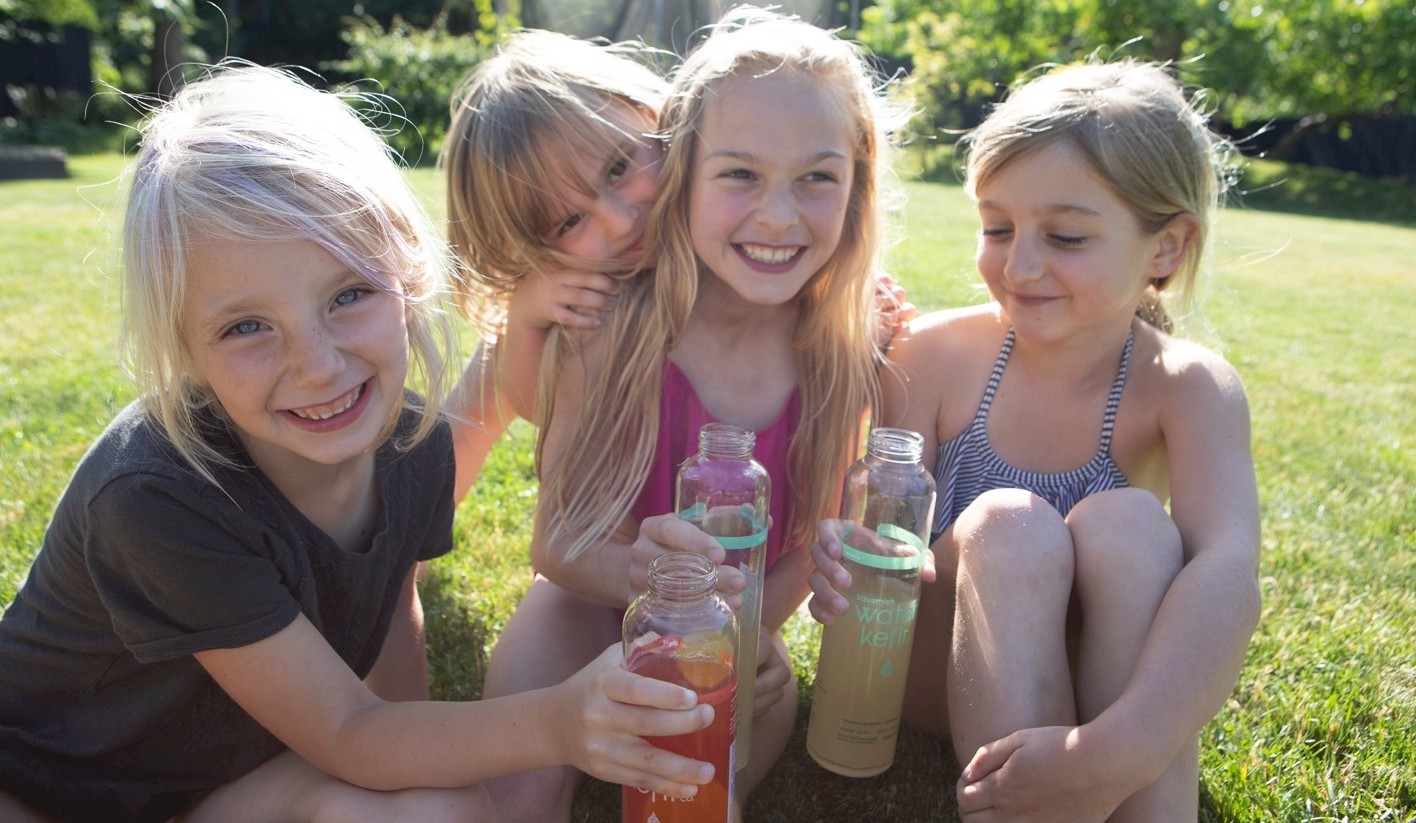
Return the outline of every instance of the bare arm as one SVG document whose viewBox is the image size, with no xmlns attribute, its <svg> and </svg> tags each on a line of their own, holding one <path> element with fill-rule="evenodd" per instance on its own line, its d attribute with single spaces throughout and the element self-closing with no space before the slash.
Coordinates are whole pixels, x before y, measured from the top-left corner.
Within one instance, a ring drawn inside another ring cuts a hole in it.
<svg viewBox="0 0 1416 823">
<path fill-rule="evenodd" d="M 508 305 L 506 331 L 496 351 L 498 385 L 512 409 L 523 418 L 535 421 L 540 365 L 551 327 L 558 324 L 571 329 L 590 330 L 600 327 L 600 316 L 611 307 L 618 288 L 617 281 L 602 273 L 567 270 L 552 272 L 533 272 L 522 278 Z"/>
<path fill-rule="evenodd" d="M 1260 545 L 1259 505 L 1251 449 L 1248 404 L 1236 373 L 1217 356 L 1207 371 L 1192 370 L 1175 390 L 1188 402 L 1170 404 L 1171 411 L 1162 421 L 1170 462 L 1172 516 L 1180 532 L 1187 562 L 1167 592 L 1146 641 L 1134 675 L 1120 698 L 1091 724 L 1102 741 L 1111 738 L 1142 757 L 1135 762 L 1150 763 L 1152 777 L 1158 774 L 1181 747 L 1222 708 L 1240 674 L 1249 641 L 1261 614 L 1257 579 Z"/>
<path fill-rule="evenodd" d="M 198 653 L 196 659 L 239 705 L 304 759 L 337 778 L 362 787 L 379 790 L 472 785 L 502 775 L 550 765 L 570 764 L 606 780 L 648 786 L 683 795 L 710 777 L 712 768 L 648 745 L 639 736 L 684 733 L 706 725 L 712 715 L 709 707 L 694 708 L 695 696 L 685 689 L 624 671 L 617 644 L 570 679 L 554 687 L 476 702 L 390 702 L 380 699 L 361 683 L 304 616 L 278 633 L 246 646 Z"/>
</svg>

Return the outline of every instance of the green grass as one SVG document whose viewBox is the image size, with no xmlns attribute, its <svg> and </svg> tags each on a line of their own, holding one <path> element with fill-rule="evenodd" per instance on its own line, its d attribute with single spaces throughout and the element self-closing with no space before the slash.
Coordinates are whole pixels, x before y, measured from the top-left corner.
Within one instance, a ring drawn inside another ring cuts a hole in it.
<svg viewBox="0 0 1416 823">
<path fill-rule="evenodd" d="M 1202 819 L 1215 821 L 1416 820 L 1416 415 L 1416 336 L 1407 306 L 1416 285 L 1416 202 L 1411 188 L 1260 162 L 1252 168 L 1242 205 L 1223 214 L 1205 304 L 1209 341 L 1221 347 L 1243 375 L 1250 395 L 1264 524 L 1262 575 L 1265 610 L 1231 700 L 1203 733 Z M 72 180 L 0 183 L 0 515 L 0 603 L 9 601 L 22 580 L 69 473 L 93 437 L 134 392 L 113 366 L 118 297 L 112 251 L 119 213 L 118 156 L 71 157 Z M 435 564 L 424 588 L 436 694 L 449 699 L 477 698 L 489 650 L 531 578 L 525 555 L 535 491 L 528 427 L 519 423 L 495 451 L 457 519 L 457 552 Z M 749 819 L 767 821 L 881 819 L 950 822 L 956 765 L 938 740 L 906 732 L 894 767 L 881 777 L 859 782 L 831 776 L 811 763 L 798 739 L 748 807 Z M 891 269 L 925 310 L 980 300 L 971 260 L 975 219 L 957 184 L 910 184 L 907 232 L 892 254 Z M 804 696 L 809 694 L 818 631 L 810 621 L 797 618 L 787 626 Z M 616 789 L 592 782 L 576 804 L 579 820 L 617 820 Z M 434 170 L 419 169 L 410 175 L 433 209 L 440 209 L 442 187 Z"/>
</svg>

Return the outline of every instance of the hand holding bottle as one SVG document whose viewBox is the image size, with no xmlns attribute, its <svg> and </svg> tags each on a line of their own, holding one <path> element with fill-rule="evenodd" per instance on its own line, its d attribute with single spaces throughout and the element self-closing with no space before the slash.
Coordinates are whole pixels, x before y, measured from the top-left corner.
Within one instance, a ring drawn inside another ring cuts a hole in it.
<svg viewBox="0 0 1416 823">
<path fill-rule="evenodd" d="M 852 525 L 840 519 L 822 519 L 818 524 L 817 542 L 811 547 L 811 555 L 815 567 L 807 580 L 813 593 L 807 606 L 815 619 L 824 625 L 829 625 L 848 608 L 848 602 L 842 593 L 850 589 L 852 581 L 850 573 L 842 563 L 842 537 Z M 923 566 L 919 569 L 923 583 L 932 583 L 936 578 L 936 566 L 933 552 L 930 548 L 925 554 Z"/>
<path fill-rule="evenodd" d="M 560 717 L 546 727 L 559 731 L 549 740 L 562 754 L 556 761 L 569 763 L 601 780 L 641 787 L 667 796 L 689 797 L 714 777 L 714 766 L 651 745 L 640 736 L 667 736 L 691 733 L 709 726 L 714 716 L 713 707 L 700 703 L 693 690 L 625 670 L 622 647 L 618 642 L 566 681 L 548 690 L 555 693 L 547 703 Z"/>
<path fill-rule="evenodd" d="M 720 543 L 697 526 L 673 514 L 666 514 L 647 518 L 641 523 L 638 537 L 631 546 L 629 572 L 630 602 L 647 588 L 649 564 L 658 556 L 673 551 L 689 551 L 705 556 L 717 566 L 717 593 L 735 610 L 742 607 L 742 594 L 747 584 L 746 575 L 736 567 L 724 565 L 726 553 Z"/>
</svg>

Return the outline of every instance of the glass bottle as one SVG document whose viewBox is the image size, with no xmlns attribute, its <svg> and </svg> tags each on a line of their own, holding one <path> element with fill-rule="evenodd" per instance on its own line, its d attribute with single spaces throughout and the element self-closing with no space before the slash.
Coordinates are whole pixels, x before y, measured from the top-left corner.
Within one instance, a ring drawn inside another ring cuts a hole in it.
<svg viewBox="0 0 1416 823">
<path fill-rule="evenodd" d="M 737 620 L 740 629 L 739 660 L 738 724 L 735 753 L 736 768 L 744 768 L 750 755 L 758 642 L 760 631 L 766 542 L 770 500 L 770 480 L 766 469 L 753 457 L 755 431 L 731 424 L 709 423 L 701 427 L 699 434 L 699 452 L 680 465 L 676 485 L 676 509 L 679 515 L 716 538 L 726 552 L 725 565 L 738 569 L 748 578 Z"/>
<path fill-rule="evenodd" d="M 849 609 L 823 630 L 807 738 L 807 751 L 823 768 L 850 777 L 870 777 L 885 771 L 893 762 L 920 589 L 919 572 L 929 540 L 935 497 L 935 482 L 922 465 L 923 437 L 904 429 L 878 428 L 871 432 L 866 455 L 850 469 L 845 479 L 841 518 L 844 522 L 842 563 L 851 575 L 852 585 L 844 593 Z"/>
<path fill-rule="evenodd" d="M 648 590 L 632 603 L 623 621 L 625 666 L 631 671 L 691 689 L 699 695 L 698 702 L 713 705 L 715 718 L 707 728 L 688 734 L 644 739 L 652 745 L 714 765 L 714 778 L 691 799 L 673 798 L 627 785 L 622 788 L 622 823 L 729 821 L 733 786 L 733 741 L 736 722 L 737 658 L 737 621 L 730 607 L 716 594 L 717 568 L 707 557 L 691 552 L 670 552 L 655 558 L 648 568 Z"/>
</svg>

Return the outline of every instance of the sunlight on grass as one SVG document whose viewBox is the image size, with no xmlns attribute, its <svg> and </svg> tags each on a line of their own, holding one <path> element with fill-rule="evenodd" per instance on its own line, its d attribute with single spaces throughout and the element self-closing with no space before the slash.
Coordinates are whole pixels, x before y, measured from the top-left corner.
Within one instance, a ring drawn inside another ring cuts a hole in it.
<svg viewBox="0 0 1416 823">
<path fill-rule="evenodd" d="M 1221 348 L 1240 371 L 1249 393 L 1264 523 L 1263 616 L 1231 699 L 1202 735 L 1202 819 L 1215 821 L 1416 820 L 1416 420 L 1416 330 L 1408 318 L 1416 245 L 1411 189 L 1260 163 L 1251 170 L 1251 193 L 1221 216 L 1205 298 L 1203 339 Z M 8 602 L 19 586 L 67 477 L 93 438 L 133 393 L 114 365 L 118 298 L 112 250 L 116 247 L 119 157 L 71 157 L 72 180 L 0 184 L 0 230 L 6 252 L 0 266 L 0 565 L 0 602 Z M 423 586 L 436 695 L 443 699 L 476 699 L 494 641 L 531 580 L 527 552 L 536 487 L 532 462 L 533 430 L 521 422 L 494 450 L 471 496 L 458 510 L 454 554 L 433 564 Z M 809 760 L 797 739 L 750 807 L 751 820 L 855 819 L 954 820 L 950 800 L 958 766 L 941 742 L 907 731 L 895 767 L 872 782 L 832 778 Z M 889 267 L 923 311 L 983 300 L 972 261 L 976 217 L 957 184 L 909 183 L 903 237 L 890 253 Z M 798 615 L 786 627 L 805 717 L 820 628 Z M 616 819 L 617 792 L 602 784 L 589 787 L 577 806 L 578 820 Z M 418 169 L 409 175 L 432 212 L 441 214 L 444 192 L 436 169 Z"/>
</svg>

